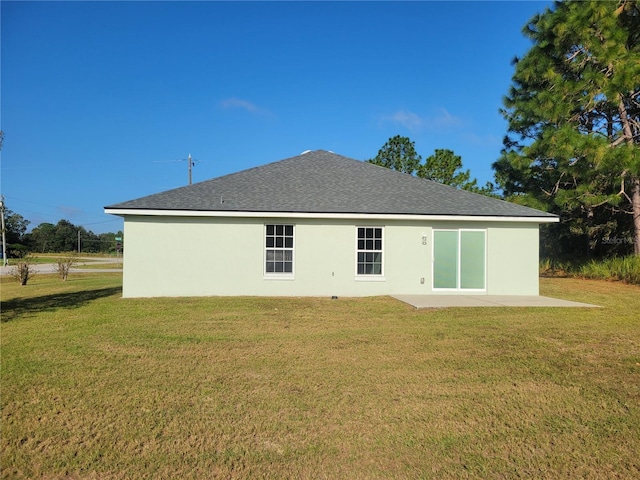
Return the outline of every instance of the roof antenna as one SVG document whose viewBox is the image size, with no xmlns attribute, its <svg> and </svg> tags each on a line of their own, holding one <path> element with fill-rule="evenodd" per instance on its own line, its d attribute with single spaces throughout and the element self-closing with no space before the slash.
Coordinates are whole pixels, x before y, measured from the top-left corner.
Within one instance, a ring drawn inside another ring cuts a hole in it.
<svg viewBox="0 0 640 480">
<path fill-rule="evenodd" d="M 192 158 L 190 153 L 189 152 L 188 159 L 188 182 L 190 186 L 192 183 L 192 168 L 194 165 Z"/>
</svg>

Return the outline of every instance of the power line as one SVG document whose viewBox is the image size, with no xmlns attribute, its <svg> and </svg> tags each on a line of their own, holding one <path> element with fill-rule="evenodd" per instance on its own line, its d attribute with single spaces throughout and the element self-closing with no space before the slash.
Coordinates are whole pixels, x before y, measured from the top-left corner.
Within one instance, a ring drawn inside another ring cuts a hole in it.
<svg viewBox="0 0 640 480">
<path fill-rule="evenodd" d="M 174 163 L 186 161 L 188 166 L 188 184 L 191 185 L 192 183 L 192 169 L 195 165 L 195 164 L 200 162 L 200 160 L 192 158 L 191 154 L 186 158 L 175 160 L 154 161 L 154 163 Z"/>
</svg>

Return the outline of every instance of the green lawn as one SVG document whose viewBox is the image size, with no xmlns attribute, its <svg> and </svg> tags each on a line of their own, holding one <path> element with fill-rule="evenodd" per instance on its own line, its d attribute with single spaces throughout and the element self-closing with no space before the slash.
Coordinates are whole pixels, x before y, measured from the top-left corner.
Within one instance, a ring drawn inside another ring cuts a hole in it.
<svg viewBox="0 0 640 480">
<path fill-rule="evenodd" d="M 59 258 L 62 258 L 62 254 L 58 255 L 50 254 L 37 254 L 33 255 L 29 255 L 27 258 L 30 264 L 55 264 Z M 18 258 L 8 258 L 8 265 L 13 266 L 24 259 Z"/>
<path fill-rule="evenodd" d="M 122 258 L 117 258 L 114 256 L 109 256 L 98 254 L 84 254 L 79 255 L 75 263 L 88 263 L 87 268 L 117 268 L 122 266 Z M 31 254 L 27 258 L 30 264 L 53 264 L 57 263 L 59 259 L 64 259 L 70 256 L 71 253 L 67 252 L 68 253 L 50 254 Z M 8 266 L 14 266 L 23 259 L 18 258 L 8 258 Z M 113 263 L 105 263 L 105 259 L 112 259 Z M 83 265 L 81 265 L 74 268 L 83 268 Z M 90 260 L 95 258 L 95 261 Z"/>
<path fill-rule="evenodd" d="M 542 294 L 601 305 L 601 309 L 515 308 L 467 308 L 418 311 L 390 298 L 232 298 L 120 299 L 121 274 L 73 274 L 66 283 L 50 275 L 38 275 L 25 287 L 2 277 L 1 372 L 1 478 L 179 479 L 192 478 L 326 478 L 330 479 L 481 478 L 589 479 L 640 478 L 640 288 L 619 283 L 562 278 L 542 279 Z"/>
<path fill-rule="evenodd" d="M 123 269 L 123 262 L 121 261 L 118 262 L 114 261 L 113 263 L 97 262 L 88 262 L 73 266 L 74 269 L 97 269 L 101 270 L 106 269 Z"/>
</svg>

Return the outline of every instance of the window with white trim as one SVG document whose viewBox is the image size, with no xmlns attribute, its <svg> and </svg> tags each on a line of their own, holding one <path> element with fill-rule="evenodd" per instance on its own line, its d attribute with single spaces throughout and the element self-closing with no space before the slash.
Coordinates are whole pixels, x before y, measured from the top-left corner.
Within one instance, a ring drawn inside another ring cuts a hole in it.
<svg viewBox="0 0 640 480">
<path fill-rule="evenodd" d="M 357 264 L 356 271 L 357 275 L 376 275 L 381 276 L 383 273 L 383 227 L 357 227 Z"/>
<path fill-rule="evenodd" d="M 294 232 L 294 226 L 282 224 L 267 224 L 265 227 L 265 274 L 272 275 L 293 275 Z"/>
</svg>

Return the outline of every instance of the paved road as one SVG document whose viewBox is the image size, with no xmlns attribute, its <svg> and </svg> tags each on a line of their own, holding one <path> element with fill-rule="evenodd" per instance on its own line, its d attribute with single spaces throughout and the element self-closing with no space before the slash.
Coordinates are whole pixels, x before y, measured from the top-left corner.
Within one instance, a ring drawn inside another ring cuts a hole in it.
<svg viewBox="0 0 640 480">
<path fill-rule="evenodd" d="M 77 266 L 86 266 L 104 264 L 106 263 L 111 264 L 116 264 L 116 259 L 112 258 L 90 257 L 81 257 L 77 259 Z M 122 268 L 96 268 L 94 269 L 85 267 L 83 268 L 72 268 L 69 273 L 97 273 L 122 272 Z M 44 273 L 42 274 L 56 273 L 55 264 L 33 264 L 32 267 L 36 273 Z M 12 269 L 15 267 L 16 259 L 10 259 L 10 265 L 5 267 L 0 267 L 0 275 L 9 275 Z M 122 259 L 120 258 L 120 265 L 122 265 Z"/>
</svg>

